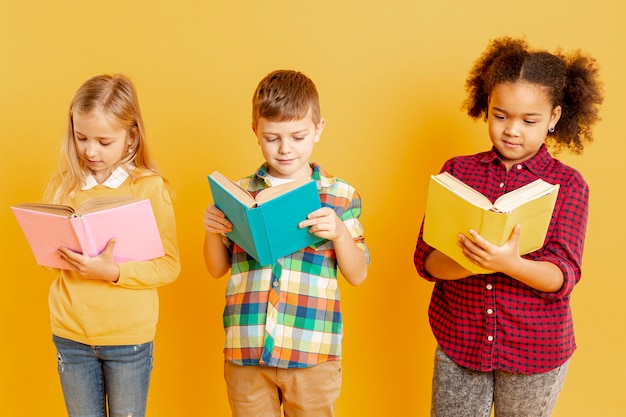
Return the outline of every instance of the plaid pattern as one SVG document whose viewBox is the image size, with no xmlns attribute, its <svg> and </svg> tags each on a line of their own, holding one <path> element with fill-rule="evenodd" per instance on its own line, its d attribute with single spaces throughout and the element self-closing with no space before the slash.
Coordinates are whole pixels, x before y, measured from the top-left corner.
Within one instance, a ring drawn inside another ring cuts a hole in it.
<svg viewBox="0 0 626 417">
<path fill-rule="evenodd" d="M 228 241 L 231 252 L 231 275 L 226 291 L 226 304 L 223 316 L 225 332 L 225 359 L 235 364 L 245 366 L 269 366 L 281 368 L 304 368 L 341 358 L 342 323 L 335 251 L 331 241 L 323 241 L 280 259 L 272 265 L 263 267 L 237 245 Z M 313 179 L 317 182 L 322 205 L 333 208 L 349 229 L 357 244 L 364 252 L 369 260 L 369 252 L 364 240 L 362 227 L 359 221 L 361 210 L 361 199 L 356 190 L 347 183 L 326 173 L 317 164 L 313 164 Z M 240 184 L 254 194 L 269 186 L 264 179 L 268 169 L 265 164 L 253 175 L 240 180 Z"/>
<path fill-rule="evenodd" d="M 504 274 L 475 275 L 464 279 L 452 281 L 438 280 L 428 275 L 424 268 L 424 258 L 433 249 L 423 242 L 421 230 L 414 255 L 415 266 L 420 275 L 435 283 L 429 309 L 430 324 L 436 339 L 448 356 L 461 366 L 481 371 L 502 370 L 527 374 L 541 373 L 554 369 L 567 361 L 576 349 L 570 303 L 570 294 L 581 277 L 581 264 L 588 212 L 589 188 L 579 172 L 552 158 L 544 145 L 535 157 L 514 166 L 507 172 L 495 150 L 474 155 L 454 158 L 446 162 L 441 171 L 448 171 L 485 195 L 492 201 L 502 194 L 518 188 L 538 178 L 561 185 L 553 216 L 543 248 L 524 256 L 529 259 L 552 262 L 562 270 L 564 277 L 563 287 L 557 293 L 542 293 Z"/>
</svg>

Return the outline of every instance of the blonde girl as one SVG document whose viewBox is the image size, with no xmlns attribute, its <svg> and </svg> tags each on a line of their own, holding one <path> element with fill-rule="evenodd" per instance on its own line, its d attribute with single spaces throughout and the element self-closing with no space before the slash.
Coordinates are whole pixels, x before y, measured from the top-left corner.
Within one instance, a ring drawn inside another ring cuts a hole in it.
<svg viewBox="0 0 626 417">
<path fill-rule="evenodd" d="M 102 253 L 94 257 L 85 256 L 65 248 L 59 248 L 59 253 L 74 269 L 54 270 L 57 275 L 50 288 L 49 302 L 53 340 L 57 349 L 58 371 L 69 417 L 145 416 L 148 388 L 152 368 L 154 339 L 159 307 L 157 288 L 172 282 L 177 278 L 180 268 L 174 213 L 170 194 L 164 180 L 149 157 L 143 123 L 135 88 L 130 80 L 122 75 L 100 75 L 87 80 L 78 90 L 70 105 L 67 133 L 64 139 L 58 172 L 47 187 L 44 199 L 48 202 L 76 206 L 89 197 L 132 195 L 151 202 L 164 246 L 165 255 L 151 261 L 115 263 L 112 253 L 115 241 L 111 240 Z"/>
</svg>

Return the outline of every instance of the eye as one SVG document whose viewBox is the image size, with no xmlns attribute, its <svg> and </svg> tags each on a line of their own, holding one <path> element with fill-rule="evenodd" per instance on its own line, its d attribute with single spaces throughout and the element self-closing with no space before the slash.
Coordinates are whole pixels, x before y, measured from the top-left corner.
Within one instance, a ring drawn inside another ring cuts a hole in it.
<svg viewBox="0 0 626 417">
<path fill-rule="evenodd" d="M 278 140 L 278 137 L 265 137 L 264 140 L 268 142 L 274 142 Z"/>
<path fill-rule="evenodd" d="M 297 141 L 301 141 L 305 139 L 305 136 L 294 136 L 293 139 Z"/>
<path fill-rule="evenodd" d="M 86 140 L 86 137 L 82 137 L 82 136 L 75 135 L 75 140 L 80 141 L 81 141 L 81 142 Z"/>
</svg>

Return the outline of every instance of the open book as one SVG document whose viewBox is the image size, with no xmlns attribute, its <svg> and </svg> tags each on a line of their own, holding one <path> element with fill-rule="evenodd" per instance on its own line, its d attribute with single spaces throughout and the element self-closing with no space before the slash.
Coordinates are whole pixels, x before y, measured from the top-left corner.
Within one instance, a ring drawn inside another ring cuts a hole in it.
<svg viewBox="0 0 626 417">
<path fill-rule="evenodd" d="M 321 204 L 316 182 L 310 179 L 297 180 L 262 190 L 254 197 L 246 190 L 216 170 L 208 176 L 209 183 L 214 203 L 226 216 L 233 225 L 233 230 L 226 235 L 261 264 L 266 265 L 273 263 L 279 258 L 293 253 L 323 240 L 308 231 L 308 228 L 299 228 L 298 224 L 307 218 L 308 214 L 320 208 Z"/>
<path fill-rule="evenodd" d="M 112 255 L 117 263 L 128 261 L 144 261 L 164 256 L 164 250 L 152 208 L 149 200 L 139 200 L 131 196 L 122 197 L 96 197 L 85 200 L 78 208 L 61 205 L 33 203 L 27 203 L 11 206 L 13 212 L 24 233 L 38 264 L 44 266 L 65 269 L 73 269 L 58 253 L 59 247 L 65 247 L 88 256 L 95 256 L 102 252 L 111 238 L 116 240 Z"/>
<path fill-rule="evenodd" d="M 493 203 L 483 195 L 445 171 L 440 174 L 431 176 L 429 185 L 424 223 L 423 238 L 426 243 L 453 259 L 467 269 L 475 273 L 487 273 L 492 272 L 478 267 L 466 258 L 457 244 L 459 233 L 468 235 L 469 228 L 477 231 L 480 235 L 493 244 L 500 246 L 506 242 L 516 224 L 522 224 L 519 245 L 520 256 L 536 250 L 543 246 L 558 194 L 559 186 L 550 184 L 540 179 L 503 195 Z"/>
</svg>

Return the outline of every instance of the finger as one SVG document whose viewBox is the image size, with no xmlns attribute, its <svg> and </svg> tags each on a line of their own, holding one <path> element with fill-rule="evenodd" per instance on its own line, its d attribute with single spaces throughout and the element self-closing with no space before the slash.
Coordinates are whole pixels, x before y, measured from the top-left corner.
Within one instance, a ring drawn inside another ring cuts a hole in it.
<svg viewBox="0 0 626 417">
<path fill-rule="evenodd" d="M 307 218 L 310 219 L 318 218 L 328 216 L 334 213 L 334 211 L 328 207 L 322 207 L 308 214 Z"/>
<path fill-rule="evenodd" d="M 108 254 L 112 254 L 113 252 L 114 247 L 116 243 L 116 239 L 111 239 L 107 244 L 103 252 Z"/>
<path fill-rule="evenodd" d="M 320 223 L 320 219 L 314 216 L 314 212 L 310 214 L 309 215 L 307 219 L 302 221 L 298 224 L 299 228 L 304 228 L 308 227 L 312 228 L 312 227 L 317 225 Z"/>
<path fill-rule="evenodd" d="M 78 262 L 73 258 L 77 255 L 74 252 L 68 249 L 64 248 L 60 248 L 59 247 L 58 252 L 61 258 L 67 262 L 72 268 L 77 269 L 78 269 Z"/>
<path fill-rule="evenodd" d="M 208 215 L 209 214 L 215 215 L 222 218 L 225 218 L 225 214 L 219 209 L 214 205 L 212 204 L 208 206 L 206 211 Z"/>
<path fill-rule="evenodd" d="M 58 251 L 64 259 L 68 260 L 69 261 L 76 261 L 79 254 L 67 248 L 63 247 L 62 247 L 58 249 Z"/>
<path fill-rule="evenodd" d="M 509 238 L 509 241 L 514 242 L 518 242 L 521 235 L 521 225 L 519 224 L 517 224 L 513 229 Z"/>
</svg>

